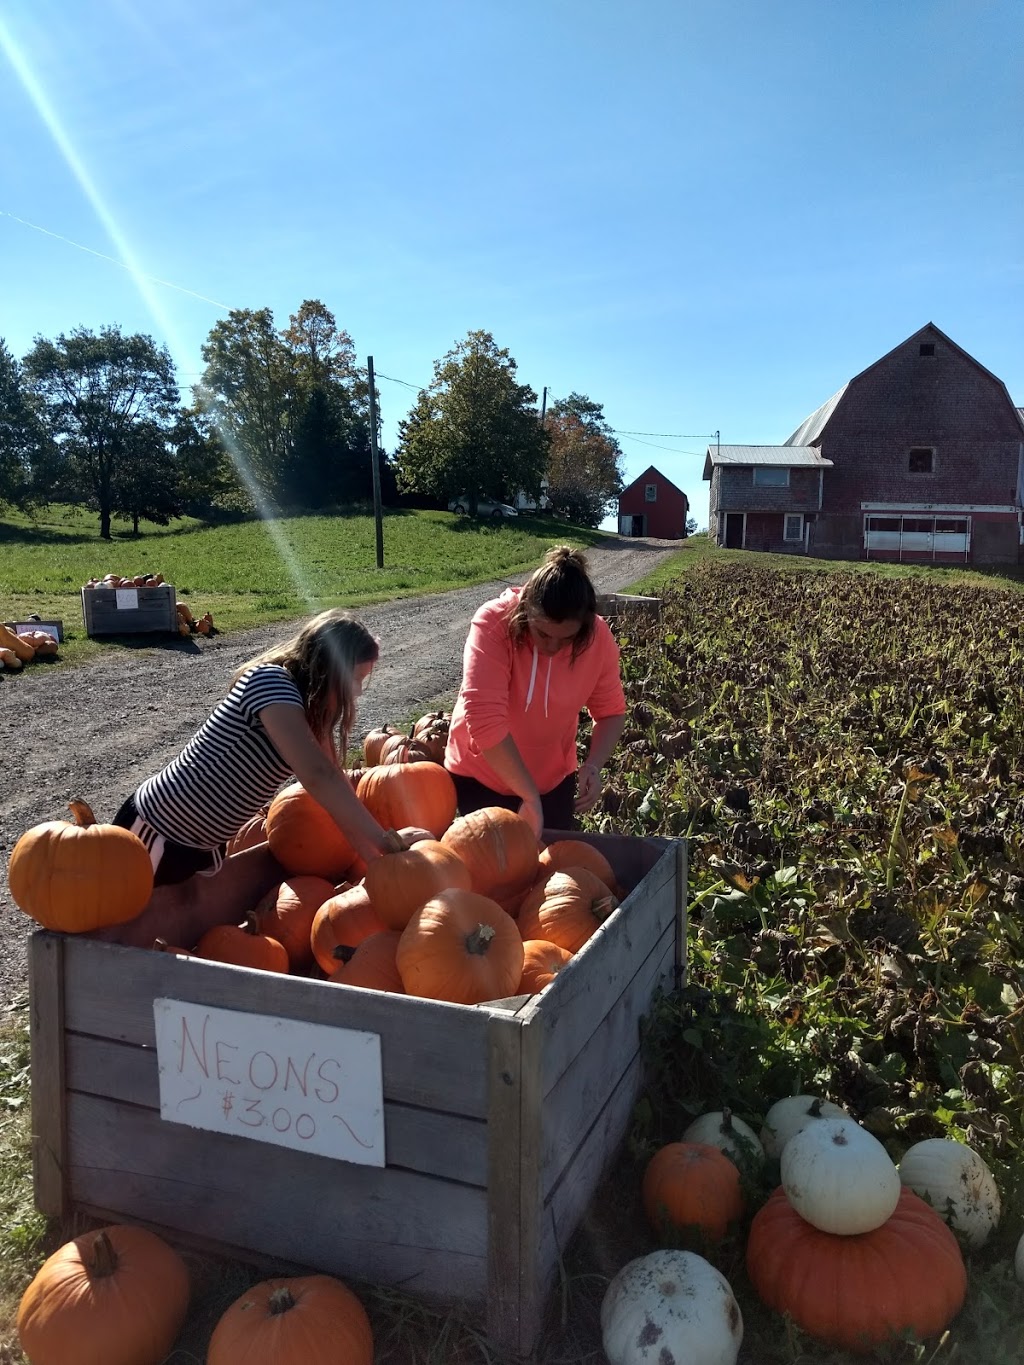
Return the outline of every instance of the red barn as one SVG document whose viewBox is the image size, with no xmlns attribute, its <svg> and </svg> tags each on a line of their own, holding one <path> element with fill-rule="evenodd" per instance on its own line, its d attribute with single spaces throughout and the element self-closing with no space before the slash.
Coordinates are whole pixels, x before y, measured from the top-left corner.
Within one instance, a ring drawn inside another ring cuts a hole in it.
<svg viewBox="0 0 1024 1365">
<path fill-rule="evenodd" d="M 674 483 L 654 467 L 650 466 L 620 494 L 618 502 L 618 534 L 630 536 L 646 536 L 668 539 L 680 539 L 686 537 L 686 523 L 689 513 L 689 499 Z"/>
</svg>

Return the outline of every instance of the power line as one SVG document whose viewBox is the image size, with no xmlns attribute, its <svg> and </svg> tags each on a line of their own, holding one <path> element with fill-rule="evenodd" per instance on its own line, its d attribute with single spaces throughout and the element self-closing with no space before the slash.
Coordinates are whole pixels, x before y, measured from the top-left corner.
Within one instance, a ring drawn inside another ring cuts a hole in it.
<svg viewBox="0 0 1024 1365">
<path fill-rule="evenodd" d="M 679 455 L 694 456 L 699 458 L 703 456 L 706 452 L 689 451 L 666 447 L 652 442 L 643 440 L 636 437 L 627 437 L 628 441 L 644 445 L 650 448 L 660 450 Z"/>
<path fill-rule="evenodd" d="M 661 433 L 626 431 L 612 429 L 614 434 L 638 437 L 654 437 L 676 439 L 711 439 L 716 433 L 691 433 L 687 434 L 673 433 Z"/>
<path fill-rule="evenodd" d="M 379 379 L 384 379 L 418 391 L 422 391 L 428 387 L 427 385 L 415 384 L 383 374 L 380 370 L 375 370 L 375 377 Z"/>
</svg>

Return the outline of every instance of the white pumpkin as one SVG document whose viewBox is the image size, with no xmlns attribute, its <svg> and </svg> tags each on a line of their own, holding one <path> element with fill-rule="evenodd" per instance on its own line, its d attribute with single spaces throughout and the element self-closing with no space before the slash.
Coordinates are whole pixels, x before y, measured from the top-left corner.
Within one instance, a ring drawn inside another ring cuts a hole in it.
<svg viewBox="0 0 1024 1365">
<path fill-rule="evenodd" d="M 682 1141 L 715 1145 L 739 1165 L 750 1163 L 757 1167 L 763 1163 L 764 1151 L 757 1134 L 749 1125 L 726 1109 L 719 1111 L 711 1111 L 700 1116 L 689 1125 L 682 1135 Z"/>
<path fill-rule="evenodd" d="M 1015 1254 L 1014 1263 L 1015 1276 L 1019 1283 L 1024 1284 L 1024 1235 L 1022 1235 L 1018 1242 Z"/>
<path fill-rule="evenodd" d="M 886 1223 L 898 1204 L 902 1185 L 896 1167 L 880 1142 L 850 1118 L 832 1119 L 811 1123 L 788 1141 L 781 1155 L 781 1181 L 791 1206 L 809 1223 L 828 1234 L 851 1235 L 871 1231 Z"/>
<path fill-rule="evenodd" d="M 779 1158 L 787 1142 L 807 1125 L 818 1119 L 848 1117 L 847 1111 L 834 1103 L 809 1095 L 788 1096 L 776 1102 L 768 1111 L 760 1135 L 760 1140 L 766 1156 L 770 1158 Z"/>
<path fill-rule="evenodd" d="M 744 1334 L 741 1310 L 725 1277 L 702 1257 L 689 1251 L 663 1250 L 635 1259 L 622 1268 L 608 1287 L 601 1306 L 602 1343 L 609 1365 L 661 1365 L 670 1360 L 687 1365 L 735 1365 Z"/>
<path fill-rule="evenodd" d="M 982 1158 L 967 1145 L 950 1139 L 925 1139 L 908 1149 L 898 1167 L 901 1181 L 929 1203 L 971 1247 L 981 1247 L 998 1223 L 1001 1207 L 1000 1197 L 994 1176 Z"/>
</svg>

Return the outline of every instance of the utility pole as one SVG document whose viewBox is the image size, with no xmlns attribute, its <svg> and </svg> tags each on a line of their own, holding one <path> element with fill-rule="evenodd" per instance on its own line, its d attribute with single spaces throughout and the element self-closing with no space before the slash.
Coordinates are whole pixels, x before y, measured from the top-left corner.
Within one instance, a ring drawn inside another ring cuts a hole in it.
<svg viewBox="0 0 1024 1365">
<path fill-rule="evenodd" d="M 541 411 L 540 418 L 540 424 L 543 428 L 546 412 L 547 386 L 544 386 L 543 390 Z"/>
<path fill-rule="evenodd" d="M 377 437 L 377 412 L 373 356 L 368 356 L 367 363 L 369 394 L 371 454 L 376 544 L 376 567 L 381 570 L 384 566 L 383 534 L 378 442 Z"/>
</svg>

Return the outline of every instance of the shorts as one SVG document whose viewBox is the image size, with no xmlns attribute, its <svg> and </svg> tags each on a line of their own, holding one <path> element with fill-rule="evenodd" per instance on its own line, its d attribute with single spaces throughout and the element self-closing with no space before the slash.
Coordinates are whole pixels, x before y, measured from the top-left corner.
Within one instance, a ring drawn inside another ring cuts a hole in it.
<svg viewBox="0 0 1024 1365">
<path fill-rule="evenodd" d="M 577 786 L 576 772 L 570 774 L 557 786 L 547 793 L 541 795 L 541 803 L 545 830 L 574 830 L 580 828 L 574 809 Z M 474 778 L 450 772 L 456 789 L 458 814 L 464 815 L 489 806 L 498 806 L 518 812 L 522 799 L 514 795 L 497 793 Z"/>
<path fill-rule="evenodd" d="M 179 843 L 161 834 L 141 816 L 132 795 L 121 806 L 111 823 L 128 830 L 139 837 L 149 853 L 154 872 L 154 886 L 177 884 L 194 875 L 213 876 L 218 872 L 223 862 L 226 844 L 212 849 L 201 849 Z"/>
</svg>

